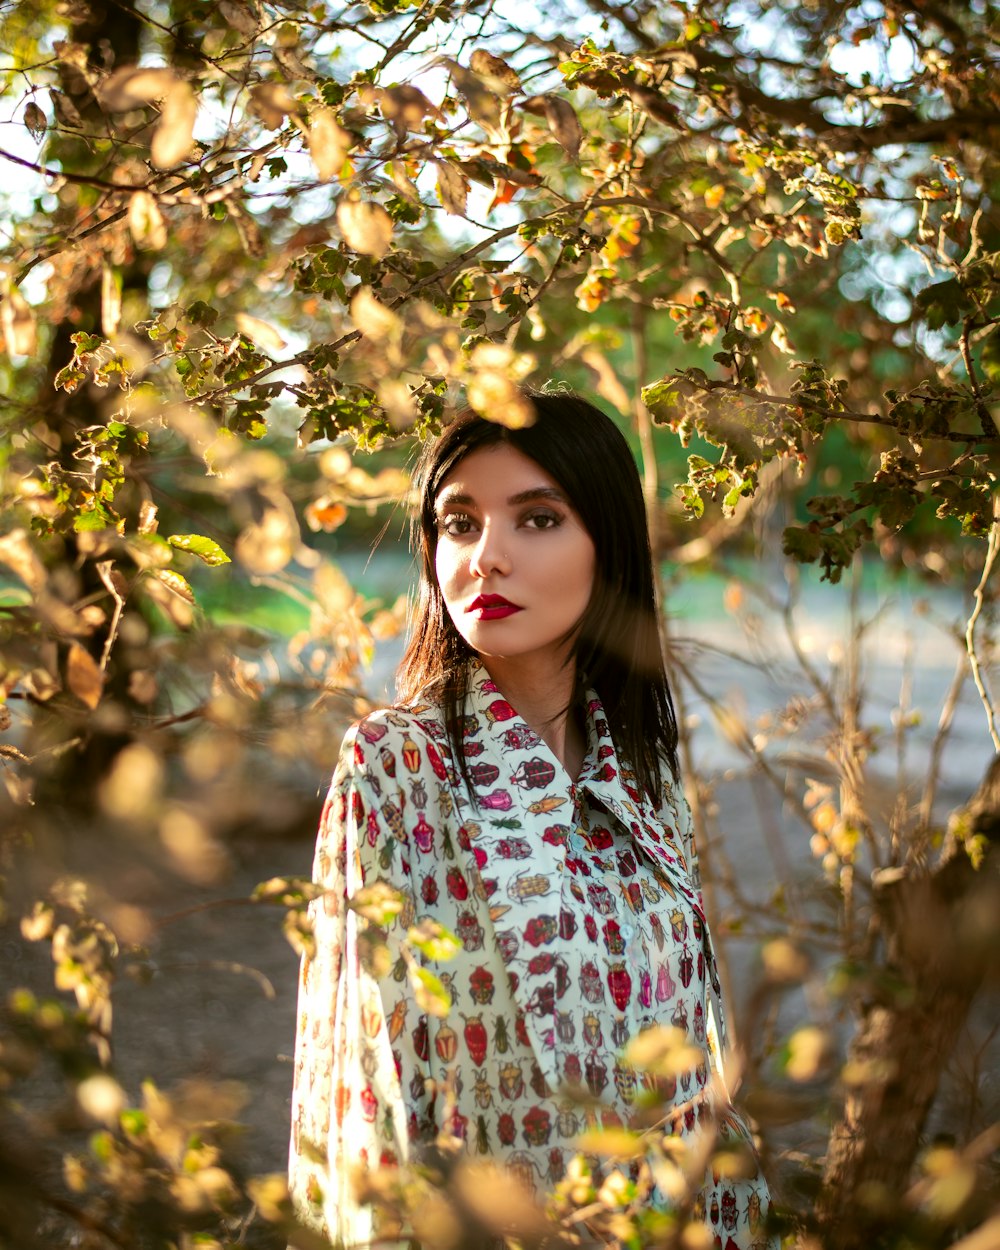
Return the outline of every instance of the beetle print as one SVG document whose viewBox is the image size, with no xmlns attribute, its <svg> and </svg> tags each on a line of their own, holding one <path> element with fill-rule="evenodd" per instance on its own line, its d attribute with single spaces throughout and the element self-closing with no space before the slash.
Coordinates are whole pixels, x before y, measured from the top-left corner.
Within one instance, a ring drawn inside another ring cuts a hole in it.
<svg viewBox="0 0 1000 1250">
<path fill-rule="evenodd" d="M 314 869 L 324 893 L 312 907 L 317 954 L 303 961 L 294 1101 L 292 1189 L 295 1201 L 329 1239 L 355 1245 L 373 1241 L 371 1226 L 358 1223 L 339 1178 L 322 1159 L 405 1161 L 418 1146 L 449 1134 L 468 1155 L 493 1157 L 536 1186 L 558 1184 L 583 1128 L 628 1125 L 640 1089 L 652 1088 L 678 1111 L 672 1130 L 683 1137 L 703 1122 L 711 1131 L 721 1094 L 713 1079 L 724 1045 L 711 940 L 705 929 L 686 807 L 669 783 L 654 800 L 642 795 L 631 771 L 621 766 L 596 696 L 585 721 L 586 755 L 575 784 L 482 669 L 475 669 L 457 744 L 450 741 L 436 704 L 374 713 L 349 734 L 324 812 Z M 766 1233 L 769 1198 L 761 1176 L 708 1183 L 694 1203 L 708 1221 L 715 1199 L 713 1231 L 724 1250 L 775 1250 Z M 414 1000 L 405 948 L 408 926 L 434 919 L 457 936 L 461 949 L 436 971 L 454 1005 L 444 1020 L 422 1014 Z M 390 972 L 377 979 L 362 965 L 347 926 L 362 924 L 345 905 L 353 890 L 382 880 L 403 897 L 403 910 L 384 926 Z M 703 1061 L 670 1078 L 635 1072 L 621 1057 L 629 1041 L 652 1023 L 673 1023 L 703 1052 Z M 562 1090 L 575 1086 L 595 1100 L 585 1111 L 566 1102 Z M 318 1218 L 306 1197 L 310 1186 L 327 1197 Z M 323 1063 L 339 1036 L 336 1076 Z"/>
<path fill-rule="evenodd" d="M 556 770 L 553 764 L 548 761 L 535 757 L 520 764 L 511 777 L 513 783 L 525 789 L 545 789 L 549 787 L 554 779 Z"/>
</svg>

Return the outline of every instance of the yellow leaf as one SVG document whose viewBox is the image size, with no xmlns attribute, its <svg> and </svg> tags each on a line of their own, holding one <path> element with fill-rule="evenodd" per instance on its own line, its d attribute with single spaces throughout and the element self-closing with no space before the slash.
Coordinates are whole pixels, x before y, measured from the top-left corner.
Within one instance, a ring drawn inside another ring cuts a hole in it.
<svg viewBox="0 0 1000 1250">
<path fill-rule="evenodd" d="M 250 88 L 250 109 L 260 120 L 267 129 L 279 129 L 286 115 L 298 113 L 298 104 L 290 90 L 283 83 L 266 82 L 256 84 Z"/>
<path fill-rule="evenodd" d="M 4 339 L 7 352 L 12 356 L 33 356 L 37 349 L 37 333 L 35 316 L 31 308 L 16 287 L 12 287 L 7 297 L 0 306 L 0 314 L 2 318 Z"/>
<path fill-rule="evenodd" d="M 385 255 L 391 242 L 393 230 L 391 218 L 381 205 L 357 200 L 343 199 L 338 205 L 336 213 L 337 223 L 348 246 L 357 252 L 379 258 Z"/>
<path fill-rule="evenodd" d="M 369 287 L 360 287 L 352 298 L 350 306 L 351 317 L 356 327 L 370 340 L 380 341 L 399 336 L 402 331 L 402 321 L 396 313 L 377 300 Z"/>
<path fill-rule="evenodd" d="M 409 963 L 409 977 L 415 1000 L 419 1008 L 429 1014 L 442 1018 L 448 1014 L 452 1005 L 449 993 L 438 977 L 425 968 L 413 963 Z"/>
<path fill-rule="evenodd" d="M 137 247 L 143 250 L 156 251 L 160 250 L 166 245 L 167 237 L 166 227 L 158 205 L 153 196 L 146 190 L 133 193 L 130 201 L 128 215 L 129 228 Z"/>
<path fill-rule="evenodd" d="M 586 1131 L 575 1139 L 576 1148 L 587 1154 L 617 1158 L 639 1158 L 645 1153 L 645 1145 L 641 1136 L 623 1129 L 596 1129 Z"/>
<path fill-rule="evenodd" d="M 101 311 L 102 331 L 105 336 L 110 337 L 116 334 L 120 323 L 122 307 L 121 294 L 121 277 L 106 261 L 102 268 L 101 303 Z"/>
<path fill-rule="evenodd" d="M 307 138 L 310 154 L 320 180 L 327 181 L 339 175 L 352 145 L 351 136 L 338 122 L 332 109 L 320 107 L 311 114 Z"/>
<path fill-rule="evenodd" d="M 724 198 L 726 189 L 724 184 L 717 183 L 704 192 L 704 201 L 707 208 L 712 212 L 720 206 Z"/>
<path fill-rule="evenodd" d="M 72 643 L 67 657 L 66 676 L 67 685 L 74 695 L 92 710 L 96 708 L 100 701 L 103 689 L 104 675 L 96 660 L 79 643 Z"/>
<path fill-rule="evenodd" d="M 785 1066 L 786 1073 L 792 1080 L 803 1082 L 812 1080 L 819 1072 L 827 1053 L 827 1037 L 823 1030 L 815 1026 L 806 1026 L 795 1031 L 788 1040 L 788 1056 Z"/>
<path fill-rule="evenodd" d="M 151 157 L 153 165 L 160 169 L 171 168 L 186 159 L 193 145 L 193 129 L 197 113 L 197 101 L 193 91 L 188 83 L 179 80 L 170 90 L 164 99 L 159 120 L 153 135 L 151 146 Z"/>
<path fill-rule="evenodd" d="M 241 312 L 236 312 L 235 319 L 238 329 L 257 346 L 273 355 L 279 353 L 286 345 L 285 341 L 274 327 L 267 322 L 249 314 Z"/>
</svg>

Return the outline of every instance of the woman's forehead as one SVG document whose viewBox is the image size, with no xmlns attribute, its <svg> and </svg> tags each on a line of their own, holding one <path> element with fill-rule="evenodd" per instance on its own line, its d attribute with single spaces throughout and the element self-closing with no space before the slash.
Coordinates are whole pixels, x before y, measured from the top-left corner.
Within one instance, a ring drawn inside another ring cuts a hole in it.
<svg viewBox="0 0 1000 1250">
<path fill-rule="evenodd" d="M 472 502 L 482 498 L 509 498 L 517 502 L 514 496 L 543 492 L 567 500 L 566 494 L 557 481 L 538 463 L 510 444 L 502 443 L 472 451 L 450 470 L 442 480 L 435 496 L 435 502 Z"/>
</svg>

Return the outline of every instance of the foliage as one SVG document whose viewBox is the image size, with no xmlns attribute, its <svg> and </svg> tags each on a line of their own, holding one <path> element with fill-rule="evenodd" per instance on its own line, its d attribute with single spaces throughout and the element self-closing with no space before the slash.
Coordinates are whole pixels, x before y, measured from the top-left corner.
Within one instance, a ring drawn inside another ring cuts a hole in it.
<svg viewBox="0 0 1000 1250">
<path fill-rule="evenodd" d="M 372 470 L 358 454 L 436 430 L 459 398 L 495 421 L 525 420 L 519 384 L 559 375 L 595 390 L 635 428 L 656 548 L 695 559 L 763 532 L 777 490 L 790 497 L 782 551 L 836 582 L 865 551 L 942 579 L 986 564 L 966 637 L 972 673 L 989 711 L 975 635 L 997 546 L 995 499 L 1000 231 L 997 210 L 996 4 L 713 0 L 559 3 L 540 9 L 384 0 L 356 4 L 164 0 L 114 4 L 12 1 L 3 12 L 4 160 L 12 173 L 4 238 L 0 567 L 0 716 L 5 866 L 16 876 L 36 845 L 57 845 L 66 812 L 82 829 L 155 846 L 187 880 L 209 883 L 234 831 L 294 831 L 312 823 L 299 795 L 328 765 L 334 731 L 366 707 L 363 672 L 376 643 L 401 629 L 404 587 L 364 596 L 339 567 L 353 525 L 408 494 L 398 454 Z M 68 1165 L 68 1194 L 48 1184 L 35 1196 L 95 1238 L 128 1243 L 152 1208 L 180 1222 L 163 1240 L 200 1245 L 251 1193 L 242 1180 L 215 1175 L 226 1142 L 202 1139 L 196 1112 L 151 1088 L 137 1111 L 107 1083 L 89 1163 Z M 115 937 L 115 913 L 59 886 L 25 921 L 27 937 L 58 946 L 57 989 L 75 992 L 81 1015 L 22 996 L 11 1001 L 2 1070 L 14 1084 L 46 1053 L 86 1086 L 106 1056 L 110 986 L 136 952 Z M 828 713 L 834 790 L 791 788 L 817 838 L 838 914 L 860 925 L 847 950 L 875 958 L 878 906 L 857 896 L 858 846 L 873 852 L 862 872 L 925 873 L 941 847 L 943 823 L 925 802 L 918 822 L 875 832 L 856 779 L 865 762 L 844 702 L 813 688 Z M 287 643 L 211 608 L 223 578 L 241 594 L 280 593 L 298 615 Z M 947 1216 L 877 1230 L 893 1244 L 945 1244 L 980 1208 L 908 1192 L 892 1211 L 930 1206 Z M 302 903 L 278 890 L 293 945 L 309 942 Z M 260 1212 L 284 1219 L 274 1185 L 255 1191 Z M 828 1051 L 804 1034 L 788 1053 L 799 1063 Z M 666 500 L 658 475 L 690 453 Z M 976 833 L 960 854 L 991 864 Z M 747 737 L 755 768 L 775 771 Z M 862 1021 L 865 988 L 848 996 Z"/>
</svg>

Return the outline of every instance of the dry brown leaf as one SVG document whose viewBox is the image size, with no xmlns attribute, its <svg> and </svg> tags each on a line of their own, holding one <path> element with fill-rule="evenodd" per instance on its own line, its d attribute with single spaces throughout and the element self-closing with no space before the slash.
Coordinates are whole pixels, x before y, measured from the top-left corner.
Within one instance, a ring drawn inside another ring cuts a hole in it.
<svg viewBox="0 0 1000 1250">
<path fill-rule="evenodd" d="M 480 77 L 454 60 L 445 57 L 443 62 L 448 68 L 456 88 L 465 100 L 470 117 L 485 129 L 491 136 L 499 133 L 501 110 L 501 103 L 497 96 L 485 86 Z"/>
<path fill-rule="evenodd" d="M 286 115 L 295 115 L 298 111 L 298 105 L 292 93 L 285 84 L 276 82 L 261 82 L 250 87 L 250 111 L 254 113 L 267 129 L 278 129 L 282 124 Z"/>
<path fill-rule="evenodd" d="M 128 215 L 129 228 L 137 247 L 143 250 L 156 251 L 161 250 L 166 244 L 167 238 L 166 226 L 158 205 L 153 196 L 146 190 L 133 193 L 130 201 Z"/>
<path fill-rule="evenodd" d="M 463 173 L 455 166 L 446 161 L 436 161 L 438 171 L 437 188 L 439 198 L 446 211 L 453 215 L 464 216 L 470 183 Z"/>
<path fill-rule="evenodd" d="M 70 691 L 88 707 L 93 711 L 98 706 L 103 691 L 104 675 L 97 662 L 84 647 L 77 643 L 73 643 L 69 650 L 66 667 L 66 682 Z"/>
<path fill-rule="evenodd" d="M 380 258 L 388 251 L 392 239 L 393 227 L 391 219 L 383 207 L 374 203 L 344 199 L 338 205 L 336 213 L 337 223 L 347 244 L 356 252 Z"/>
<path fill-rule="evenodd" d="M 474 51 L 470 59 L 470 67 L 475 74 L 479 76 L 490 89 L 501 95 L 510 95 L 520 91 L 521 87 L 519 76 L 505 61 L 484 49 L 480 48 Z"/>
<path fill-rule="evenodd" d="M 32 100 L 24 108 L 23 119 L 25 125 L 32 137 L 38 142 L 42 141 L 47 129 L 47 118 L 42 109 Z"/>
<path fill-rule="evenodd" d="M 119 67 L 98 88 L 97 95 L 101 104 L 110 112 L 122 112 L 141 107 L 157 100 L 164 99 L 179 79 L 171 68 L 132 65 Z"/>
<path fill-rule="evenodd" d="M 327 181 L 339 175 L 352 145 L 351 135 L 340 125 L 333 110 L 329 108 L 319 108 L 311 114 L 307 137 L 310 154 L 320 181 Z"/>
<path fill-rule="evenodd" d="M 409 131 L 422 131 L 424 119 L 429 116 L 438 120 L 442 119 L 441 112 L 420 89 L 410 84 L 403 84 L 380 90 L 378 100 L 383 117 L 392 123 L 394 129 L 401 142 Z"/>
<path fill-rule="evenodd" d="M 581 360 L 596 374 L 597 382 L 596 387 L 598 394 L 622 414 L 627 414 L 631 407 L 628 395 L 604 354 L 594 347 L 586 347 L 580 354 Z"/>
<path fill-rule="evenodd" d="M 218 7 L 227 24 L 240 33 L 249 37 L 256 35 L 260 27 L 260 22 L 250 5 L 234 0 L 218 0 Z"/>
<path fill-rule="evenodd" d="M 575 111 L 568 101 L 554 95 L 546 95 L 544 99 L 545 103 L 545 113 L 552 132 L 569 157 L 574 160 L 578 157 L 583 135 L 582 128 Z"/>
<path fill-rule="evenodd" d="M 151 157 L 153 165 L 160 169 L 170 168 L 178 164 L 188 156 L 194 144 L 193 130 L 197 114 L 197 100 L 191 86 L 185 82 L 177 82 L 164 98 L 159 121 L 154 131 L 151 146 Z"/>
<path fill-rule="evenodd" d="M 279 353 L 286 345 L 285 341 L 277 330 L 267 322 L 252 315 L 241 312 L 236 312 L 235 319 L 238 329 L 258 347 L 274 355 Z"/>
</svg>

